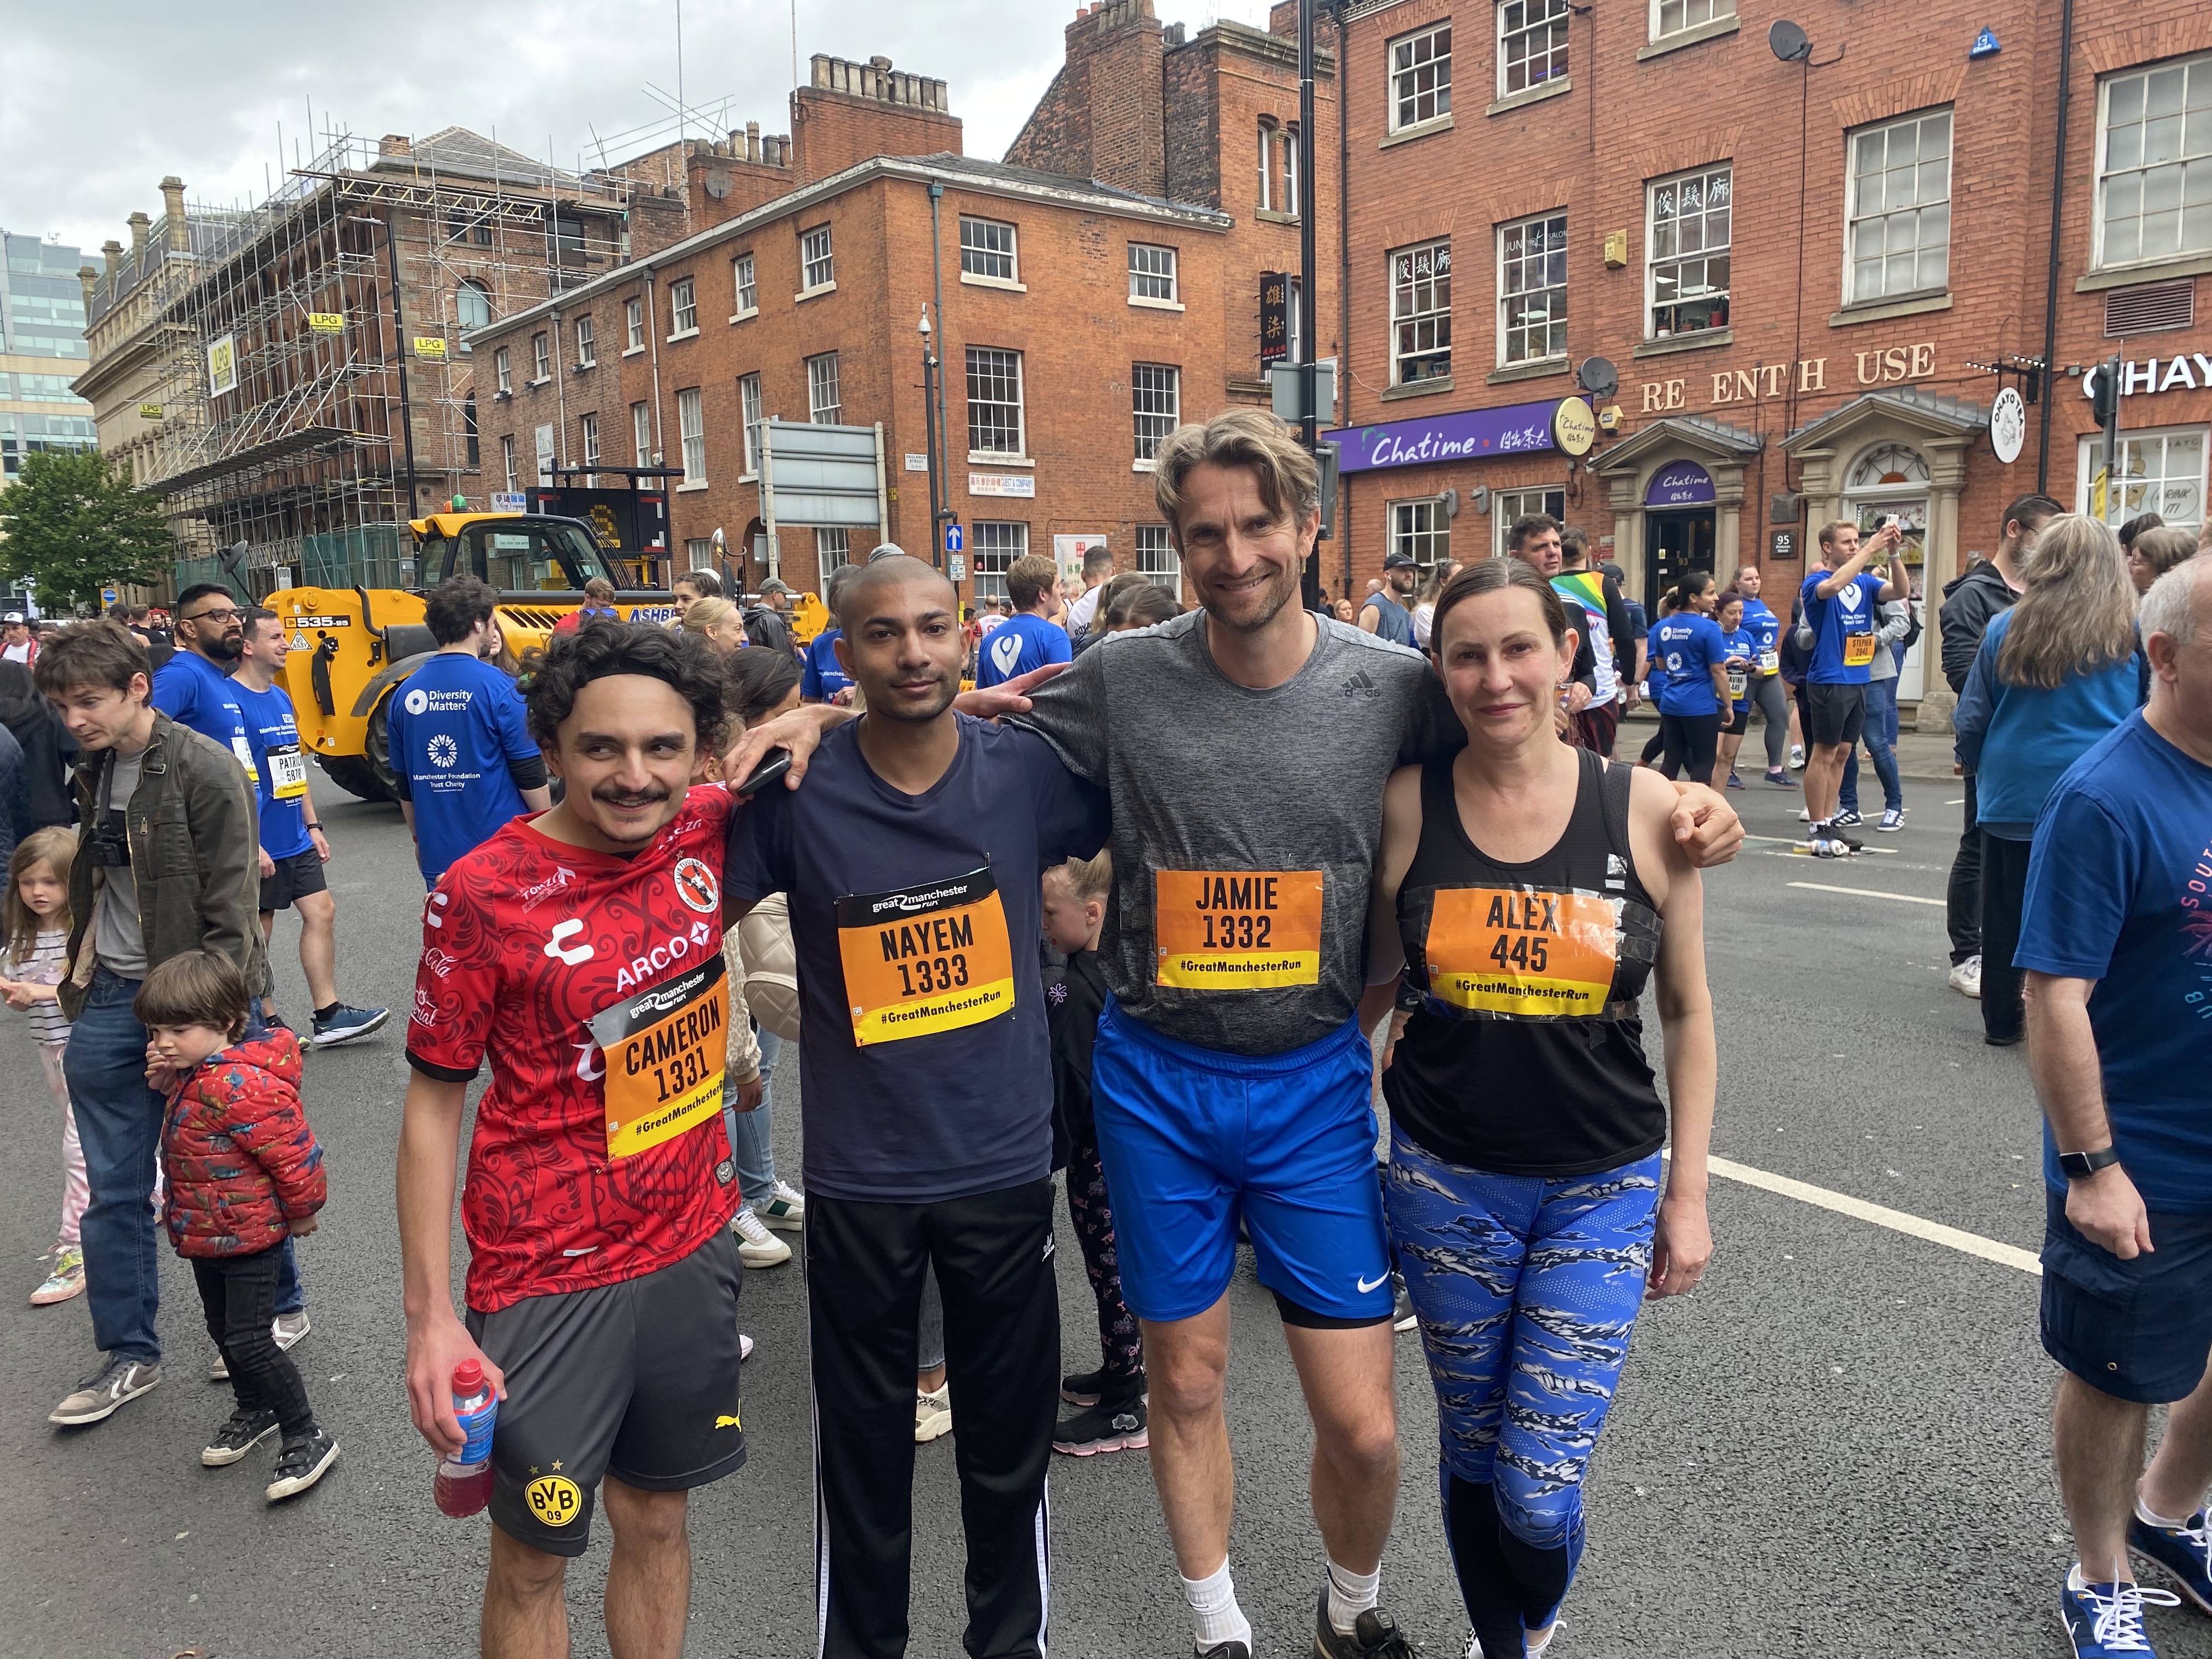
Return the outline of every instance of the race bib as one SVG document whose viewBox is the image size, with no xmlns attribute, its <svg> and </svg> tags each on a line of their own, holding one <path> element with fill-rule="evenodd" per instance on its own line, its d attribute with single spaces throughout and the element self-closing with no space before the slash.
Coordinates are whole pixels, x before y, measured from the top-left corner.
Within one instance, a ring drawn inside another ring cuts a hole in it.
<svg viewBox="0 0 2212 1659">
<path fill-rule="evenodd" d="M 1730 698 L 1740 699 L 1746 696 L 1747 688 L 1747 676 L 1743 671 L 1730 671 L 1727 676 Z"/>
<path fill-rule="evenodd" d="M 248 740 L 243 731 L 234 731 L 229 744 L 240 761 L 250 782 L 258 785 L 259 781 Z"/>
<path fill-rule="evenodd" d="M 296 799 L 307 793 L 307 775 L 305 758 L 296 746 L 269 750 L 265 757 L 270 769 L 272 794 L 278 800 Z"/>
<path fill-rule="evenodd" d="M 867 1046 L 980 1024 L 1012 1012 L 1016 999 L 1012 953 L 1003 903 L 988 868 L 884 894 L 842 896 L 835 907 L 840 954 L 855 1044 Z"/>
<path fill-rule="evenodd" d="M 1619 933 L 1613 905 L 1599 895 L 1517 887 L 1441 889 L 1436 894 L 1424 949 L 1431 994 L 1448 1004 L 1469 1011 L 1537 1016 L 1595 1015 L 1608 1002 L 1618 956 Z"/>
<path fill-rule="evenodd" d="M 702 964 L 647 988 L 592 1017 L 588 1028 L 602 1052 L 608 1153 L 612 1160 L 628 1159 L 720 1117 L 730 1005 L 723 958 L 718 951 Z"/>
<path fill-rule="evenodd" d="M 1778 651 L 1769 649 L 1759 653 L 1758 665 L 1762 675 L 1771 676 L 1779 672 Z"/>
<path fill-rule="evenodd" d="M 1843 661 L 1845 666 L 1859 667 L 1869 665 L 1873 660 L 1876 647 L 1876 641 L 1872 634 L 1856 634 L 1845 636 L 1843 641 Z"/>
<path fill-rule="evenodd" d="M 1156 873 L 1157 984 L 1186 988 L 1223 990 L 1318 984 L 1324 887 L 1322 871 L 1289 872 L 1212 872 L 1160 871 Z"/>
</svg>

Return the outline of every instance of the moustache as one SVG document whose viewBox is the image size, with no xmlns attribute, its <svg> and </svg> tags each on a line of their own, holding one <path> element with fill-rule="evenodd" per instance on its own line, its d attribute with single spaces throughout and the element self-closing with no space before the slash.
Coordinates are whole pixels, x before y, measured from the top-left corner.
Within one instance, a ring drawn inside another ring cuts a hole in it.
<svg viewBox="0 0 2212 1659">
<path fill-rule="evenodd" d="M 617 808 L 630 809 L 664 801 L 669 798 L 670 792 L 665 787 L 656 787 L 635 793 L 605 786 L 592 791 L 592 799 Z"/>
</svg>

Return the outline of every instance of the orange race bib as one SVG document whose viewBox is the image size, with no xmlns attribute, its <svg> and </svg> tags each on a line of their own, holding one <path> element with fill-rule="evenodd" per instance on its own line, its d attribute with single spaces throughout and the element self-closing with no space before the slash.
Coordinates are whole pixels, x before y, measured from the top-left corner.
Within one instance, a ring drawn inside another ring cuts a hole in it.
<svg viewBox="0 0 2212 1659">
<path fill-rule="evenodd" d="M 836 909 L 841 960 L 856 1046 L 890 1042 L 981 1023 L 1012 1012 L 1016 1000 L 1012 951 L 1002 902 L 989 869 L 898 891 L 841 897 Z"/>
<path fill-rule="evenodd" d="M 592 1018 L 588 1026 L 603 1054 L 608 1153 L 613 1160 L 634 1157 L 720 1116 L 730 1006 L 723 959 L 718 951 L 705 963 L 641 990 Z"/>
<path fill-rule="evenodd" d="M 1876 645 L 1875 636 L 1869 633 L 1845 635 L 1843 641 L 1843 663 L 1848 666 L 1867 666 L 1873 661 Z"/>
<path fill-rule="evenodd" d="M 1425 947 L 1431 993 L 1446 1003 L 1469 1011 L 1546 1016 L 1597 1014 L 1608 1003 L 1619 952 L 1619 931 L 1612 902 L 1597 895 L 1530 888 L 1448 888 L 1436 891 Z"/>
<path fill-rule="evenodd" d="M 1156 872 L 1155 921 L 1158 985 L 1210 991 L 1318 984 L 1324 887 L 1322 872 Z"/>
</svg>

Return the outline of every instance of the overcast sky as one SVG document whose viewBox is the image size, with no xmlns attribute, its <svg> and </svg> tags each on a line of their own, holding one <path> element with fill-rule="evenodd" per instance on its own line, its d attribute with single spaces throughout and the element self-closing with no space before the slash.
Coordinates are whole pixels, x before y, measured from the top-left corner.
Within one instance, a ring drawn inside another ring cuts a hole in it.
<svg viewBox="0 0 2212 1659">
<path fill-rule="evenodd" d="M 310 100 L 318 140 L 326 121 L 368 137 L 463 125 L 570 167 L 601 138 L 613 160 L 674 136 L 672 112 L 647 89 L 677 92 L 678 0 L 398 0 L 327 8 L 247 0 L 181 6 L 173 0 L 21 0 L 0 28 L 0 227 L 77 245 L 89 257 L 111 236 L 127 242 L 126 215 L 137 209 L 160 220 L 159 179 L 175 173 L 197 204 L 258 199 L 307 137 Z M 1058 67 L 1075 0 L 795 0 L 799 66 L 816 52 L 856 60 L 885 54 L 899 69 L 947 80 L 969 154 L 999 158 Z M 787 131 L 794 0 L 688 0 L 682 5 L 684 99 L 718 125 Z M 1265 27 L 1267 0 L 1155 0 L 1161 19 L 1200 26 L 1224 16 Z M 670 122 L 663 135 L 635 131 L 653 121 Z"/>
</svg>

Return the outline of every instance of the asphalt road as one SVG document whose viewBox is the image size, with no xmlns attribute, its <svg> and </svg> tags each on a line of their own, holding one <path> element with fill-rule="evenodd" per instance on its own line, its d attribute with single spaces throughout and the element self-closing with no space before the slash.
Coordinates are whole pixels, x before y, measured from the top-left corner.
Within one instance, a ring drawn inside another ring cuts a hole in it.
<svg viewBox="0 0 2212 1659">
<path fill-rule="evenodd" d="M 1698 1293 L 1649 1310 L 1587 1488 L 1590 1541 L 1557 1655 L 2063 1655 L 2055 1596 L 2070 1554 L 2051 1471 L 2046 1422 L 2055 1374 L 2035 1341 L 2037 1280 L 2027 1272 L 1720 1178 L 1711 1196 L 1717 1255 Z M 14 1155 L 0 1165 L 0 1260 L 18 1264 L 0 1299 L 0 1450 L 13 1469 L 0 1510 L 0 1655 L 147 1656 L 472 1654 L 487 1523 L 444 1520 L 431 1505 L 432 1461 L 407 1423 L 392 1177 L 404 1068 L 400 1030 L 310 1060 L 307 1105 L 329 1152 L 332 1202 L 301 1255 L 314 1331 L 294 1353 L 344 1456 L 322 1487 L 282 1510 L 262 1503 L 263 1461 L 208 1472 L 196 1455 L 231 1402 L 205 1375 L 208 1350 L 188 1274 L 172 1259 L 164 1275 L 165 1382 L 107 1423 L 76 1434 L 50 1429 L 44 1414 L 94 1363 L 84 1305 L 27 1306 L 58 1200 L 58 1136 L 25 1024 L 4 1021 L 0 1047 Z M 1758 841 L 1710 883 L 1708 940 L 1723 1060 L 1718 1155 L 2033 1250 L 2042 1228 L 2035 1114 L 2021 1053 L 1984 1048 L 1974 1006 L 1947 989 L 1943 917 L 1940 900 L 1958 826 L 1957 787 L 1940 775 L 1908 783 L 1909 826 L 1846 866 L 1790 854 L 1797 796 L 1758 787 L 1736 799 Z M 747 1370 L 748 1467 L 694 1498 L 691 1654 L 769 1659 L 812 1651 L 810 1449 L 803 1281 L 797 1264 L 748 1275 L 740 1307 L 759 1348 Z M 1322 1558 L 1304 1495 L 1310 1437 L 1273 1310 L 1246 1267 L 1236 1287 L 1231 1412 L 1241 1485 L 1233 1563 L 1262 1656 L 1306 1653 Z M 1143 1457 L 1055 1460 L 1054 1652 L 1074 1659 L 1187 1654 L 1188 1629 Z M 357 804 L 316 777 L 340 908 L 342 994 L 401 1009 L 409 1002 L 422 892 L 397 809 Z M 1428 1653 L 1457 1655 L 1466 1635 L 1437 1516 L 1432 1399 L 1413 1335 L 1400 1339 L 1398 1391 L 1406 1474 L 1382 1593 Z M 913 1653 L 959 1653 L 961 1553 L 951 1440 L 918 1449 Z M 604 1533 L 570 1575 L 577 1653 L 605 1654 L 597 1604 L 607 1556 Z M 1095 1365 L 1092 1316 L 1075 1250 L 1060 1251 L 1066 1365 Z M 2150 1625 L 2165 1659 L 2212 1659 L 2212 1620 L 2155 1609 Z M 779 1167 L 800 1169 L 796 1054 L 787 1052 L 775 1089 Z M 281 1007 L 306 1012 L 289 919 L 276 948 Z"/>
</svg>

